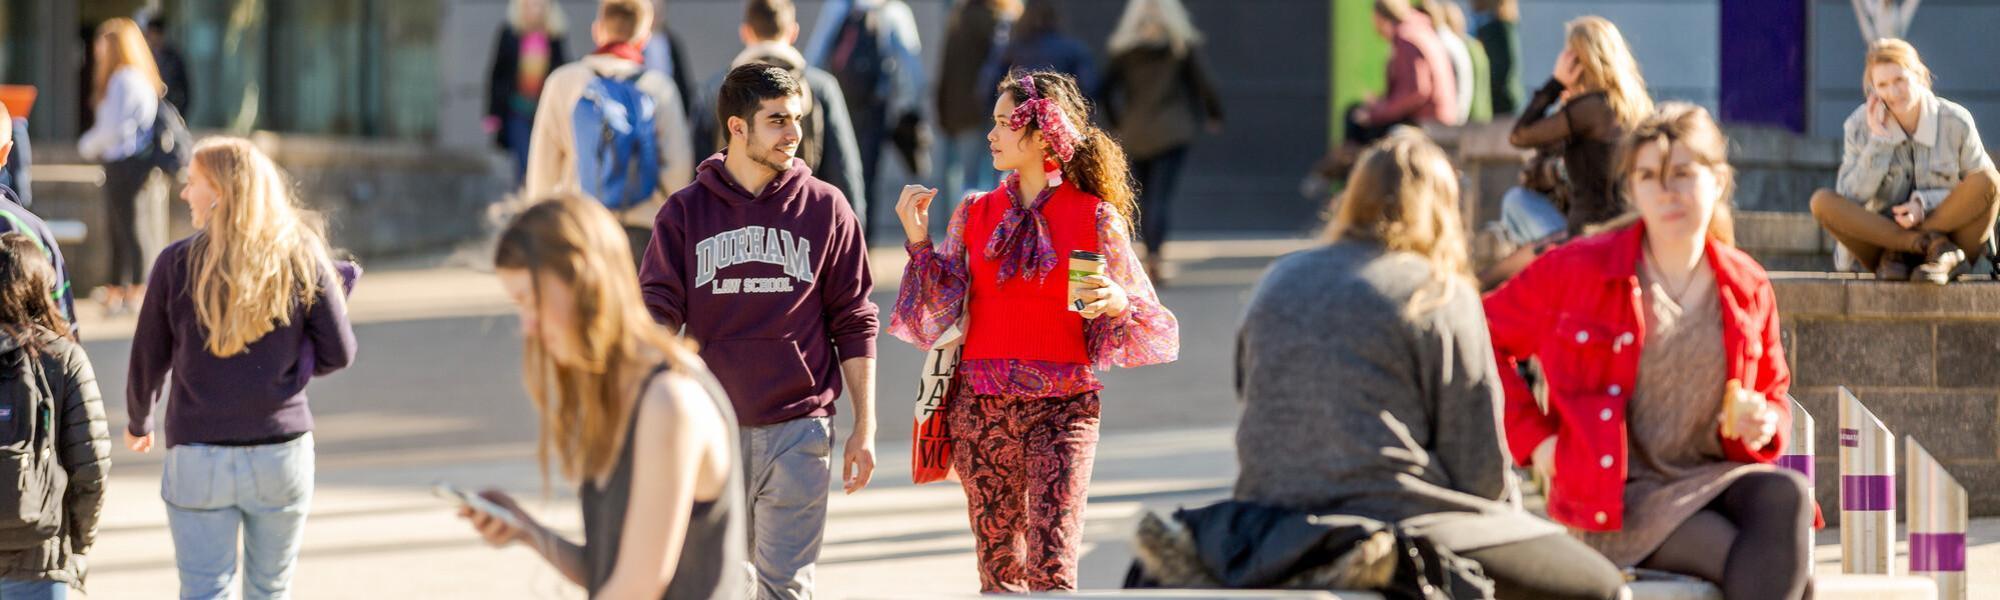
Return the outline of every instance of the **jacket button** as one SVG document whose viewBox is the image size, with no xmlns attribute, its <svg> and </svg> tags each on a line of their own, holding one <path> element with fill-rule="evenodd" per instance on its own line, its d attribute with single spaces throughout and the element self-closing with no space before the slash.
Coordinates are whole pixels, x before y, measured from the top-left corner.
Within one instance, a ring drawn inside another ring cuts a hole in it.
<svg viewBox="0 0 2000 600">
<path fill-rule="evenodd" d="M 1613 416 L 1613 412 L 1610 408 L 1605 408 L 1600 411 L 1600 419 L 1607 422 L 1611 420 Z"/>
<path fill-rule="evenodd" d="M 1588 342 L 1589 336 L 1587 332 L 1579 331 L 1575 337 L 1575 341 L 1580 344 Z"/>
<path fill-rule="evenodd" d="M 1635 342 L 1635 336 L 1629 332 L 1620 335 L 1619 340 L 1619 344 L 1629 345 Z"/>
<path fill-rule="evenodd" d="M 1600 511 L 1594 515 L 1594 519 L 1597 524 L 1605 524 L 1608 520 L 1608 515 L 1604 512 Z"/>
<path fill-rule="evenodd" d="M 1613 384 L 1607 390 L 1608 394 L 1615 397 L 1620 395 L 1622 393 L 1622 389 L 1620 385 Z"/>
<path fill-rule="evenodd" d="M 1600 458 L 1600 463 L 1601 467 L 1608 469 L 1612 467 L 1614 463 L 1613 457 L 1609 455 L 1605 455 Z"/>
</svg>

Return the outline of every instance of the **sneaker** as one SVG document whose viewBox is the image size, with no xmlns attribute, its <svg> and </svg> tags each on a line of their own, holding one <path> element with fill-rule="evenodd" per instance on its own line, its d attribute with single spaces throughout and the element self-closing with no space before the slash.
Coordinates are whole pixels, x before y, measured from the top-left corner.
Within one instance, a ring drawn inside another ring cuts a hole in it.
<svg viewBox="0 0 2000 600">
<path fill-rule="evenodd" d="M 1917 267 L 1916 275 L 1923 280 L 1937 285 L 1947 284 L 1951 279 L 1956 269 L 1967 261 L 1965 252 L 1944 235 L 1934 232 L 1926 234 L 1925 245 L 1925 262 Z"/>
</svg>

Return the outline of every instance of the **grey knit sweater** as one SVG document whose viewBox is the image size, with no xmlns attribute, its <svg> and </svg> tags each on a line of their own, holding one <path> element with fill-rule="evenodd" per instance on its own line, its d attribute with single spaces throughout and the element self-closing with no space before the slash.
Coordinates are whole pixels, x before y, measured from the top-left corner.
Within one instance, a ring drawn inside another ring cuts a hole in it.
<svg viewBox="0 0 2000 600">
<path fill-rule="evenodd" d="M 1387 253 L 1372 243 L 1347 241 L 1282 257 L 1273 265 L 1253 294 L 1238 337 L 1236 387 L 1244 408 L 1237 434 L 1240 474 L 1234 491 L 1237 499 L 1306 510 L 1359 515 L 1393 522 L 1446 512 L 1512 516 L 1498 521 L 1523 525 L 1445 542 L 1450 546 L 1475 547 L 1559 531 L 1551 525 L 1521 519 L 1499 431 L 1502 392 L 1479 297 L 1468 283 L 1454 280 L 1447 300 L 1418 319 L 1405 318 L 1403 309 L 1428 280 L 1429 264 L 1409 253 Z"/>
</svg>

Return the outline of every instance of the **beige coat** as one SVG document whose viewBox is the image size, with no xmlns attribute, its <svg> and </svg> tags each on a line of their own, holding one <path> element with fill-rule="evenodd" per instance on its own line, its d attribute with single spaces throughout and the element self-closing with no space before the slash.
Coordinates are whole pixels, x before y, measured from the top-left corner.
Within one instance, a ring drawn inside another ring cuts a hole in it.
<svg viewBox="0 0 2000 600">
<path fill-rule="evenodd" d="M 581 189 L 576 172 L 572 113 L 585 88 L 594 77 L 601 75 L 628 77 L 644 68 L 639 64 L 612 56 L 594 54 L 555 70 L 545 81 L 532 132 L 523 193 L 531 199 Z M 695 164 L 690 136 L 686 122 L 684 104 L 670 80 L 654 72 L 646 72 L 638 81 L 639 88 L 653 97 L 657 102 L 655 124 L 660 140 L 661 180 L 652 200 L 629 209 L 620 218 L 631 227 L 648 227 L 668 196 L 691 182 Z"/>
</svg>

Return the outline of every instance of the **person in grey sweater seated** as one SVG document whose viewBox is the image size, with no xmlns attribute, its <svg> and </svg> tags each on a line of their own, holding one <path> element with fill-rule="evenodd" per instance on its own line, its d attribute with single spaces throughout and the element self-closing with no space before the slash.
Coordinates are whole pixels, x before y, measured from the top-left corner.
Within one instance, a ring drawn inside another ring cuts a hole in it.
<svg viewBox="0 0 2000 600">
<path fill-rule="evenodd" d="M 1499 431 L 1502 389 L 1480 301 L 1470 278 L 1455 173 L 1440 149 L 1417 133 L 1396 133 L 1374 145 L 1358 160 L 1321 247 L 1279 258 L 1256 288 L 1238 335 L 1236 387 L 1244 408 L 1236 438 L 1240 468 L 1235 500 L 1313 512 L 1355 515 L 1393 523 L 1481 564 L 1500 598 L 1617 598 L 1624 584 L 1618 568 L 1557 526 L 1522 511 Z"/>
</svg>

